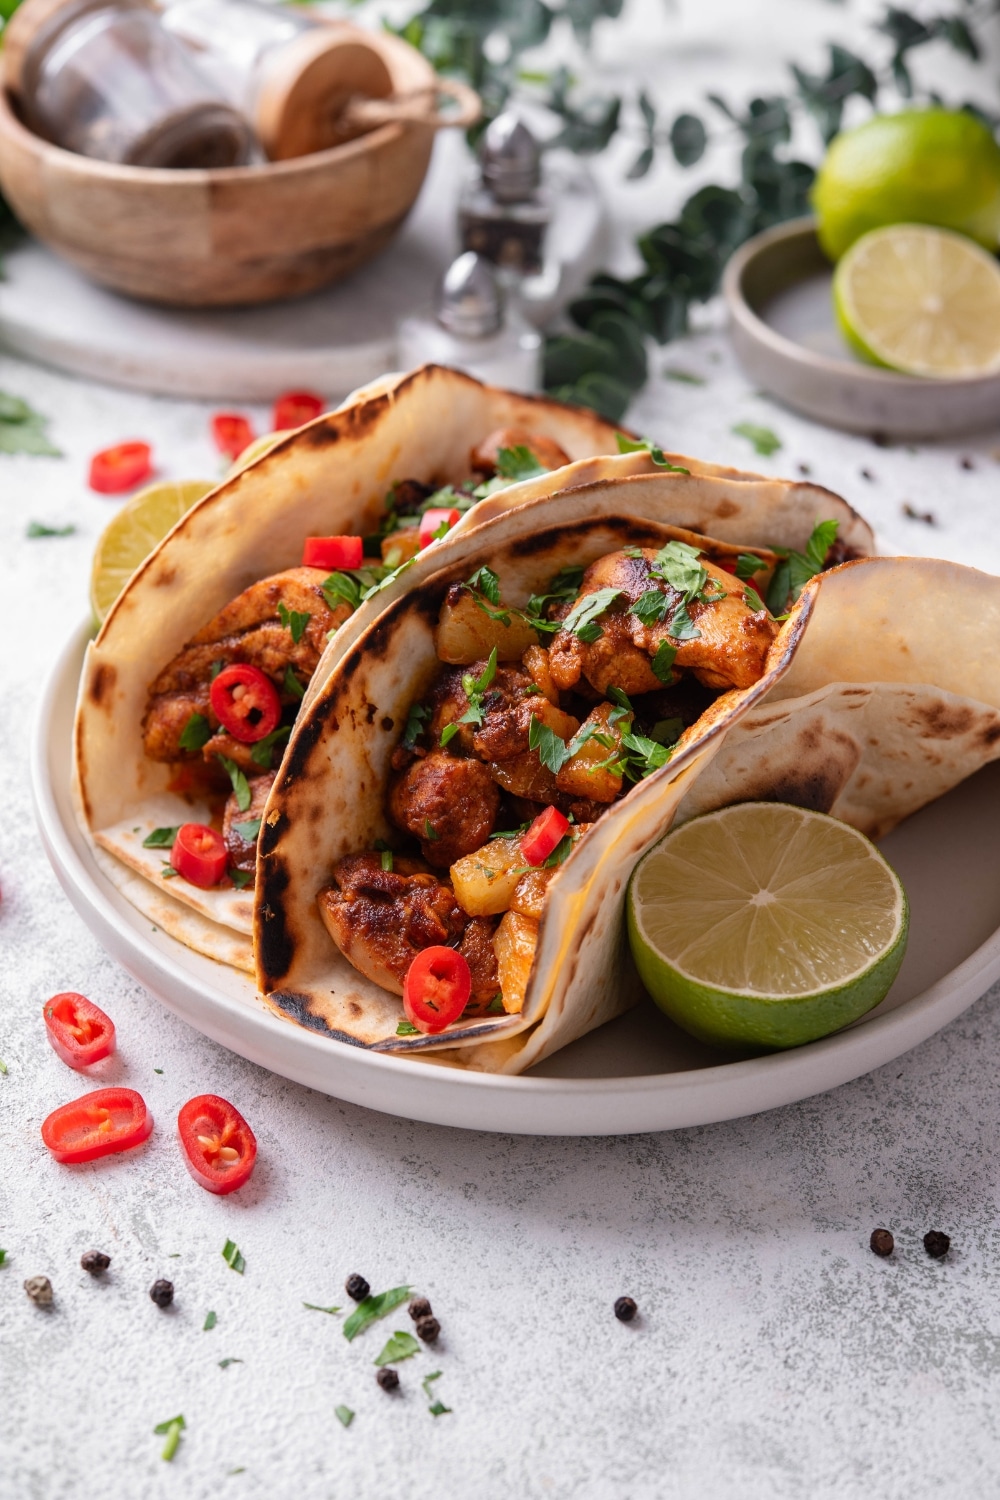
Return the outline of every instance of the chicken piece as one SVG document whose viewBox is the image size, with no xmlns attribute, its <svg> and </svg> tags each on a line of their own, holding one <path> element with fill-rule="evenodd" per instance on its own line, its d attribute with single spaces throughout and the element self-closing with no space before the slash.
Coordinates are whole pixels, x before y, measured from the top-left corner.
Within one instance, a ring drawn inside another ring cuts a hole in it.
<svg viewBox="0 0 1000 1500">
<path fill-rule="evenodd" d="M 334 885 L 323 889 L 316 898 L 320 915 L 331 937 L 346 959 L 360 972 L 381 987 L 401 996 L 406 973 L 415 956 L 426 947 L 450 944 L 464 932 L 468 920 L 458 906 L 450 887 L 412 861 L 397 855 L 391 871 L 383 870 L 379 852 L 367 852 L 342 858 L 333 869 Z"/>
<path fill-rule="evenodd" d="M 543 469 L 551 470 L 557 469 L 571 462 L 569 455 L 550 437 L 531 433 L 522 428 L 513 427 L 495 430 L 480 442 L 470 453 L 470 467 L 485 478 L 493 477 L 497 470 L 497 459 L 500 449 L 527 448 Z"/>
<path fill-rule="evenodd" d="M 561 803 L 554 773 L 540 762 L 537 751 L 527 751 L 507 760 L 490 763 L 489 770 L 496 783 L 512 796 L 536 805 L 527 820 L 531 821 L 541 810 L 544 805 Z"/>
<path fill-rule="evenodd" d="M 224 809 L 222 833 L 229 855 L 229 865 L 239 870 L 254 872 L 256 867 L 257 835 L 249 825 L 257 824 L 257 833 L 267 799 L 277 773 L 272 772 L 258 776 L 250 782 L 251 800 L 247 809 L 241 812 L 238 806 L 235 793 L 230 794 Z"/>
<path fill-rule="evenodd" d="M 483 759 L 493 762 L 509 760 L 529 752 L 529 737 L 532 719 L 537 719 L 565 741 L 579 729 L 579 722 L 551 703 L 522 669 L 511 667 L 499 667 L 491 684 L 482 696 L 483 720 L 473 731 L 474 752 Z M 474 676 L 480 674 L 486 666 L 486 662 L 478 662 L 469 671 Z"/>
<path fill-rule="evenodd" d="M 717 688 L 748 687 L 761 678 L 768 649 L 779 628 L 764 609 L 755 613 L 744 600 L 745 584 L 701 557 L 712 598 L 692 601 L 686 608 L 700 635 L 690 640 L 677 640 L 668 633 L 674 608 L 681 603 L 683 594 L 652 574 L 657 549 L 645 548 L 607 554 L 586 569 L 578 599 L 607 588 L 620 591 L 596 622 L 603 632 L 594 642 L 584 642 L 574 632 L 558 631 L 548 651 L 552 681 L 561 692 L 573 689 L 582 677 L 602 694 L 613 685 L 631 696 L 659 690 L 665 685 L 652 671 L 651 661 L 663 641 L 675 647 L 674 672 L 690 669 L 705 685 Z M 669 606 L 666 621 L 647 626 L 630 608 L 644 594 L 654 591 L 666 597 Z M 564 606 L 560 612 L 564 619 L 569 610 Z"/>
<path fill-rule="evenodd" d="M 204 759 L 209 762 L 216 761 L 222 757 L 232 761 L 237 767 L 249 779 L 259 778 L 268 769 L 253 759 L 253 753 L 256 748 L 256 744 L 238 741 L 226 731 L 220 730 L 204 744 L 201 752 Z M 279 757 L 283 747 L 279 747 L 278 753 Z"/>
<path fill-rule="evenodd" d="M 211 680 L 220 668 L 237 662 L 255 665 L 272 679 L 284 703 L 298 702 L 301 694 L 289 692 L 284 683 L 289 668 L 301 688 L 308 684 L 326 645 L 328 634 L 352 613 L 345 603 L 331 611 L 320 588 L 327 575 L 324 569 L 297 568 L 266 578 L 246 589 L 213 618 L 163 670 L 150 686 L 143 728 L 145 754 L 155 761 L 176 761 L 199 753 L 181 748 L 179 738 L 192 713 L 203 714 L 214 731 L 219 723 L 210 710 L 209 691 Z M 279 603 L 291 613 L 310 616 L 296 643 L 290 626 L 282 625 L 278 612 Z"/>
<path fill-rule="evenodd" d="M 401 515 L 412 515 L 417 513 L 422 505 L 434 492 L 437 487 L 412 478 L 397 481 L 390 492 L 389 502 L 392 509 Z"/>
<path fill-rule="evenodd" d="M 436 749 L 394 777 L 389 790 L 388 811 L 393 823 L 419 840 L 424 858 L 434 869 L 446 869 L 463 856 L 477 850 L 492 834 L 499 805 L 499 793 L 487 767 L 477 760 L 464 758 Z"/>
<path fill-rule="evenodd" d="M 472 980 L 471 996 L 465 1012 L 465 1016 L 486 1014 L 493 1004 L 500 1008 L 501 989 L 495 949 L 493 940 L 497 925 L 497 917 L 475 917 L 468 922 L 458 951 L 469 964 Z"/>
</svg>

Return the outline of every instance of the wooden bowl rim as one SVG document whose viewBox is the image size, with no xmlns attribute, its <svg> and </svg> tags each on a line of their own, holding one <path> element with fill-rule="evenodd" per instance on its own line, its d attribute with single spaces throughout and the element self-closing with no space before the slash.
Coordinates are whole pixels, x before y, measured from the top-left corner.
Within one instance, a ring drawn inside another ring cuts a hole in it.
<svg viewBox="0 0 1000 1500">
<path fill-rule="evenodd" d="M 412 122 L 390 122 L 342 144 L 304 156 L 273 162 L 268 161 L 231 167 L 179 169 L 141 167 L 107 162 L 66 150 L 31 131 L 18 116 L 6 86 L 3 54 L 0 48 L 0 133 L 14 137 L 34 159 L 62 172 L 126 188 L 132 185 L 170 190 L 210 184 L 256 184 L 324 172 L 365 153 L 390 145 L 407 132 L 427 128 Z M 376 35 L 376 40 L 387 48 L 391 72 L 404 47 L 409 59 L 418 61 L 430 82 L 438 74 L 416 49 L 395 37 Z"/>
</svg>

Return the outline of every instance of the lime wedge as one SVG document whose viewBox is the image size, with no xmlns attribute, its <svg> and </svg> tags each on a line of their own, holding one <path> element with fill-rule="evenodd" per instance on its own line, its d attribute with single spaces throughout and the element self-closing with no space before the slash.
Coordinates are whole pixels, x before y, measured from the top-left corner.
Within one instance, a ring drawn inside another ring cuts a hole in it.
<svg viewBox="0 0 1000 1500">
<path fill-rule="evenodd" d="M 280 441 L 289 435 L 288 429 L 268 433 L 258 437 L 248 445 L 234 462 L 226 474 L 227 479 L 231 478 L 269 451 Z"/>
<path fill-rule="evenodd" d="M 160 481 L 147 486 L 122 506 L 99 537 L 93 560 L 91 576 L 91 604 L 96 620 L 101 624 L 134 571 L 187 510 L 215 486 L 210 480 Z"/>
<path fill-rule="evenodd" d="M 745 803 L 699 817 L 670 833 L 641 860 L 631 879 L 628 897 L 628 924 L 632 953 L 644 984 L 660 1008 L 688 1032 L 714 1045 L 758 1048 L 794 1046 L 827 1035 L 863 1015 L 883 999 L 898 972 L 906 947 L 908 908 L 901 882 L 872 843 L 860 833 L 824 814 L 775 803 Z"/>
<path fill-rule="evenodd" d="M 1000 370 L 1000 264 L 972 241 L 952 232 L 915 224 L 899 224 L 870 232 L 857 241 L 838 264 L 833 282 L 834 309 L 846 339 L 866 360 L 912 375 L 943 378 L 979 376 Z"/>
</svg>

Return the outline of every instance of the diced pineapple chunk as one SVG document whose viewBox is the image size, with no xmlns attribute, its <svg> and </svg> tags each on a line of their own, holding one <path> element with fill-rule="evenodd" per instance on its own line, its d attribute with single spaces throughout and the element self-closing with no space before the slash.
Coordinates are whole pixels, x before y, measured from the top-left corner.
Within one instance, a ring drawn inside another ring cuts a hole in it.
<svg viewBox="0 0 1000 1500">
<path fill-rule="evenodd" d="M 555 867 L 549 868 L 532 869 L 520 877 L 511 897 L 509 909 L 538 921 L 541 917 L 548 885 L 555 873 Z"/>
<path fill-rule="evenodd" d="M 620 750 L 622 732 L 627 732 L 631 719 L 630 715 L 621 716 L 621 710 L 609 702 L 602 702 L 591 712 L 581 728 L 578 738 L 584 741 L 556 775 L 557 789 L 567 794 L 605 803 L 613 802 L 621 791 L 622 775 L 611 767 L 601 765 Z M 592 730 L 593 736 L 583 739 Z M 612 715 L 618 715 L 613 722 Z"/>
<path fill-rule="evenodd" d="M 518 838 L 493 839 L 475 852 L 463 857 L 451 866 L 450 875 L 456 899 L 463 910 L 472 917 L 500 914 L 508 909 L 512 895 L 526 867 Z"/>
<path fill-rule="evenodd" d="M 382 562 L 386 567 L 395 568 L 417 555 L 420 549 L 419 536 L 419 526 L 410 526 L 394 531 L 382 539 L 380 546 Z"/>
<path fill-rule="evenodd" d="M 437 656 L 444 662 L 456 665 L 468 665 L 485 658 L 496 648 L 499 662 L 520 661 L 525 651 L 538 643 L 537 634 L 518 612 L 488 605 L 489 614 L 467 588 L 453 588 L 449 589 L 440 613 L 435 641 Z M 493 616 L 503 613 L 509 624 Z"/>
<path fill-rule="evenodd" d="M 552 679 L 547 649 L 539 645 L 532 645 L 523 655 L 523 666 L 546 699 L 553 705 L 559 707 L 559 695 Z"/>
<path fill-rule="evenodd" d="M 538 921 L 514 911 L 508 911 L 502 919 L 493 939 L 504 1008 L 507 1013 L 521 1013 L 534 957 L 539 926 Z"/>
</svg>

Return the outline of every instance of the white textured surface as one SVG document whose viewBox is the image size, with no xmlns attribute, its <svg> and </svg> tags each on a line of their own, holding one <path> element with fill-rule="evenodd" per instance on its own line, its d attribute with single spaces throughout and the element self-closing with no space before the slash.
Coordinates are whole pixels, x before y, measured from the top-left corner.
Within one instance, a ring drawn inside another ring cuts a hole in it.
<svg viewBox="0 0 1000 1500">
<path fill-rule="evenodd" d="M 112 392 L 0 358 L 0 385 L 50 413 L 65 460 L 0 457 L 0 586 L 6 622 L 0 743 L 5 813 L 0 829 L 0 1089 L 0 1243 L 9 1255 L 0 1272 L 0 1495 L 5 1500 L 185 1500 L 235 1497 L 617 1500 L 827 1500 L 993 1494 L 1000 1479 L 1000 1305 L 996 1063 L 1000 1018 L 996 993 L 908 1057 L 831 1095 L 743 1122 L 655 1137 L 571 1141 L 476 1136 L 393 1120 L 314 1095 L 235 1058 L 175 1021 L 101 953 L 58 889 L 33 830 L 27 791 L 27 728 L 44 672 L 85 607 L 88 555 L 112 504 L 85 490 L 85 458 L 97 448 L 133 435 L 152 438 L 165 475 L 214 473 L 206 407 Z M 996 505 L 999 475 L 989 436 L 960 449 L 885 450 L 811 426 L 754 395 L 731 366 L 723 337 L 711 332 L 653 357 L 709 377 L 706 387 L 654 382 L 631 419 L 663 442 L 725 462 L 753 459 L 731 425 L 746 419 L 774 427 L 785 447 L 759 467 L 779 473 L 802 463 L 875 520 L 888 547 L 938 553 L 1000 571 Z M 158 1120 L 153 1140 L 134 1157 L 67 1169 L 48 1160 L 37 1131 L 45 1112 L 87 1088 L 44 1043 L 41 1002 L 66 987 L 86 991 L 117 1020 L 120 1050 L 100 1078 L 140 1088 Z M 445 1330 L 439 1350 L 401 1365 L 402 1399 L 376 1389 L 371 1359 L 405 1313 L 347 1345 L 337 1319 L 302 1309 L 301 1302 L 335 1303 L 348 1271 L 361 1270 L 378 1289 L 406 1279 L 430 1296 Z M 206 1089 L 226 1094 L 245 1110 L 260 1138 L 260 1165 L 250 1187 L 226 1201 L 208 1197 L 184 1173 L 172 1131 L 177 1106 Z M 806 11 L 815 34 L 844 31 L 839 7 L 784 3 L 752 6 L 770 25 L 742 30 L 759 88 L 780 74 L 773 36 L 801 52 Z M 719 43 L 700 43 L 687 19 L 665 23 L 659 61 L 673 104 L 695 102 L 690 72 L 727 77 Z M 670 213 L 690 184 L 665 169 L 652 186 L 621 190 L 621 219 Z M 161 1463 L 154 1424 L 183 1411 L 189 1427 L 173 1465 Z M 20 1283 L 36 1272 L 51 1275 L 57 1300 L 48 1314 L 28 1303 Z M 950 1232 L 955 1249 L 941 1266 L 926 1258 L 919 1239 L 931 1226 Z M 449 1416 L 429 1418 L 418 1378 L 437 1368 Z M 69 539 L 24 540 L 28 519 L 78 525 Z M 77 1263 L 91 1245 L 113 1255 L 109 1276 L 92 1282 Z M 866 1248 L 876 1224 L 896 1232 L 897 1256 L 884 1264 Z M 175 1280 L 176 1306 L 162 1314 L 146 1296 L 156 1276 Z M 624 1291 L 640 1302 L 641 1321 L 619 1326 L 610 1305 Z M 246 1276 L 236 1277 L 219 1255 L 227 1235 L 245 1252 Z M 935 529 L 902 518 L 903 500 L 940 517 Z M 346 1432 L 332 1414 L 342 1401 L 358 1413 Z M 709 30 L 720 4 L 698 7 Z"/>
</svg>

